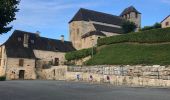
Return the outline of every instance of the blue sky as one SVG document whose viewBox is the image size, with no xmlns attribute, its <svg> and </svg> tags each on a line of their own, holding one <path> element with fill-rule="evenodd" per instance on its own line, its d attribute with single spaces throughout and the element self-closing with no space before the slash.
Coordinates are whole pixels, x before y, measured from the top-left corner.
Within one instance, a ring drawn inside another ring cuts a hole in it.
<svg viewBox="0 0 170 100">
<path fill-rule="evenodd" d="M 0 35 L 0 44 L 1 44 L 6 41 L 15 29 L 32 32 L 41 31 L 40 35 L 44 37 L 47 37 L 56 39 L 60 39 L 60 35 L 64 35 L 66 40 L 69 40 L 69 30 L 68 23 L 69 21 L 79 9 L 80 8 L 85 8 L 103 12 L 108 13 L 115 15 L 119 15 L 126 7 L 133 5 L 138 10 L 142 13 L 142 26 L 146 26 L 154 24 L 155 22 L 159 22 L 163 20 L 164 18 L 170 14 L 170 0 L 21 0 L 21 2 L 19 6 L 20 10 L 17 14 L 17 17 L 16 15 L 17 20 L 14 21 L 10 24 L 13 25 L 13 30 L 12 30 L 6 34 Z"/>
</svg>

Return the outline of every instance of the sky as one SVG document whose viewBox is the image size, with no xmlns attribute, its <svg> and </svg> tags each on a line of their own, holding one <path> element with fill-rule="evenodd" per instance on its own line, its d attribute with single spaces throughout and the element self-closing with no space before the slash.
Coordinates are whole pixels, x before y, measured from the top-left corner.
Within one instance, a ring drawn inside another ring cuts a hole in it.
<svg viewBox="0 0 170 100">
<path fill-rule="evenodd" d="M 161 22 L 166 16 L 170 15 L 170 0 L 21 0 L 19 7 L 20 11 L 16 13 L 16 17 L 17 19 L 10 24 L 13 28 L 11 31 L 5 34 L 0 35 L 0 44 L 4 43 L 7 40 L 14 30 L 21 30 L 29 32 L 34 32 L 38 31 L 40 32 L 40 36 L 45 37 L 56 39 L 60 39 L 60 36 L 63 35 L 65 36 L 65 40 L 69 40 L 69 28 L 68 23 L 75 14 L 80 8 L 84 8 L 116 15 L 120 15 L 121 12 L 126 8 L 130 6 L 134 6 L 138 11 L 142 13 L 142 27 L 152 25 L 156 22 Z"/>
</svg>

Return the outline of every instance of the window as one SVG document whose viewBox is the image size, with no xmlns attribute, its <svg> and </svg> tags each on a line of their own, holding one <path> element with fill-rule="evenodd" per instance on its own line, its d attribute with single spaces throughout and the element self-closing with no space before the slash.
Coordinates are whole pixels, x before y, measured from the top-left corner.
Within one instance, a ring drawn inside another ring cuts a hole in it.
<svg viewBox="0 0 170 100">
<path fill-rule="evenodd" d="M 31 43 L 34 44 L 34 40 L 31 40 Z"/>
<path fill-rule="evenodd" d="M 18 37 L 18 41 L 21 41 L 21 37 Z"/>
<path fill-rule="evenodd" d="M 138 13 L 135 14 L 136 18 L 138 18 Z"/>
<path fill-rule="evenodd" d="M 23 59 L 19 59 L 19 66 L 23 66 L 24 62 L 24 60 Z"/>
<path fill-rule="evenodd" d="M 58 66 L 59 64 L 59 58 L 55 58 L 54 65 L 54 66 Z"/>
<path fill-rule="evenodd" d="M 77 34 L 79 34 L 79 29 L 77 29 Z"/>
<path fill-rule="evenodd" d="M 168 26 L 169 24 L 169 22 L 166 22 L 165 25 Z"/>
</svg>

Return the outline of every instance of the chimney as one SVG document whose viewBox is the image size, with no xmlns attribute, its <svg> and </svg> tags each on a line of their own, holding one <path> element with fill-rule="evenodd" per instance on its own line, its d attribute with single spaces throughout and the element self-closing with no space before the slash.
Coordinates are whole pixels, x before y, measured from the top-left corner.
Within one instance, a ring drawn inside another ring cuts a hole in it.
<svg viewBox="0 0 170 100">
<path fill-rule="evenodd" d="M 40 31 L 36 31 L 35 35 L 36 34 L 38 36 L 40 36 Z"/>
<path fill-rule="evenodd" d="M 61 41 L 64 42 L 64 35 L 61 35 Z"/>
<path fill-rule="evenodd" d="M 29 36 L 28 34 L 24 34 L 24 37 L 23 46 L 28 48 L 28 44 Z"/>
</svg>

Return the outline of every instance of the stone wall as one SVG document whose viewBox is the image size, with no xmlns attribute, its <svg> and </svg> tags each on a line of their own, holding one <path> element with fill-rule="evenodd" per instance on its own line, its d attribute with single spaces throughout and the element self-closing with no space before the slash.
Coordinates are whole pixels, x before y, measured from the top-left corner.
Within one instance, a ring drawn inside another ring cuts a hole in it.
<svg viewBox="0 0 170 100">
<path fill-rule="evenodd" d="M 116 65 L 114 66 L 86 66 L 88 67 L 69 66 L 67 67 L 67 71 L 65 71 L 65 80 L 72 81 L 82 81 L 100 83 L 107 83 L 115 85 L 119 85 L 136 86 L 155 86 L 166 87 L 170 87 L 170 66 L 158 66 L 160 65 L 146 66 L 139 65 L 133 66 L 128 66 L 130 65 L 122 66 Z M 77 78 L 78 76 L 79 78 L 79 79 Z"/>
<path fill-rule="evenodd" d="M 20 58 L 21 59 L 25 60 L 24 61 L 23 66 L 19 66 L 19 62 L 19 58 L 12 58 L 8 58 L 7 61 L 8 59 L 7 63 L 6 76 L 7 80 L 12 80 L 19 79 L 19 74 L 20 70 L 21 70 L 25 71 L 24 75 L 24 79 L 36 79 L 35 66 L 35 60 L 33 59 L 26 59 Z"/>
<path fill-rule="evenodd" d="M 1 52 L 0 57 L 0 76 L 4 76 L 5 74 L 6 66 L 5 68 L 6 64 L 6 55 L 5 46 L 1 46 L 0 49 L 0 54 Z"/>
<path fill-rule="evenodd" d="M 67 66 L 53 66 L 49 69 L 42 69 L 41 79 L 42 77 L 42 79 L 53 80 L 66 80 L 66 78 Z"/>
<path fill-rule="evenodd" d="M 93 24 L 97 24 L 107 26 L 121 28 L 120 26 L 116 25 L 109 24 L 98 22 L 92 21 L 86 22 L 88 21 L 74 21 L 69 24 L 70 34 L 70 40 L 73 44 L 74 47 L 78 50 L 86 48 L 89 48 L 97 44 L 97 41 L 98 37 L 103 38 L 103 36 L 97 36 L 95 35 L 85 38 L 82 39 L 81 37 L 82 35 L 87 33 L 91 31 L 95 31 L 96 30 Z M 112 36 L 119 35 L 121 34 L 109 32 L 104 32 L 102 33 L 106 34 L 107 37 Z M 92 40 L 93 38 L 93 42 Z"/>
<path fill-rule="evenodd" d="M 81 38 L 82 35 L 88 32 L 95 30 L 92 24 L 88 22 L 84 21 L 74 21 L 69 24 L 70 36 L 70 40 L 73 44 L 74 47 L 79 50 L 82 49 Z"/>
<path fill-rule="evenodd" d="M 65 58 L 65 53 L 59 52 L 48 51 L 38 50 L 34 50 L 34 52 L 35 56 L 43 61 L 53 61 L 53 63 L 55 58 L 59 58 L 59 63 L 60 65 L 64 64 Z"/>
</svg>

